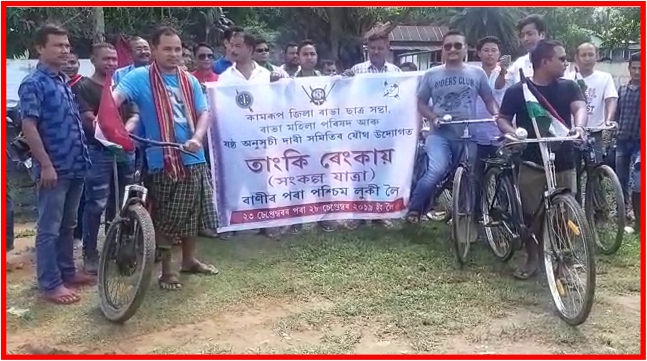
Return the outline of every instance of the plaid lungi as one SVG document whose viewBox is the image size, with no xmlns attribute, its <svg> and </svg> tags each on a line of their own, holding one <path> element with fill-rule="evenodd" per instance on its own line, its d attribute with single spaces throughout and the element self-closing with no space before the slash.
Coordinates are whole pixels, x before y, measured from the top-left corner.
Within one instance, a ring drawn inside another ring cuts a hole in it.
<svg viewBox="0 0 647 361">
<path fill-rule="evenodd" d="M 175 181 L 163 172 L 155 173 L 148 176 L 147 185 L 152 203 L 151 215 L 156 232 L 172 237 L 188 237 L 197 236 L 202 230 L 215 230 L 216 213 L 213 203 L 213 188 L 210 171 L 207 163 L 187 166 L 188 174 L 186 178 Z"/>
</svg>

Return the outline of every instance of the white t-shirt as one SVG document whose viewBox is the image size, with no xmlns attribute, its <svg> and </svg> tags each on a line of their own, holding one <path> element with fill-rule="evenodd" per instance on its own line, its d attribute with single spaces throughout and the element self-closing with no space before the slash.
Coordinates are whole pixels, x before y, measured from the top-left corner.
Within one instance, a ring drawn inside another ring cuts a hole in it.
<svg viewBox="0 0 647 361">
<path fill-rule="evenodd" d="M 517 83 L 521 81 L 519 71 L 519 69 L 522 69 L 526 78 L 533 77 L 534 71 L 528 53 L 515 61 L 510 67 L 506 75 L 506 79 L 507 87 Z"/>
<path fill-rule="evenodd" d="M 246 78 L 237 68 L 235 63 L 221 74 L 220 74 L 216 83 L 219 86 L 233 84 L 243 84 L 256 83 L 269 84 L 271 72 L 267 69 L 263 67 L 256 63 L 254 63 L 255 66 L 249 79 Z"/>
<path fill-rule="evenodd" d="M 595 70 L 592 74 L 587 77 L 583 78 L 587 88 L 585 95 L 585 99 L 587 104 L 588 117 L 589 115 L 587 126 L 592 127 L 598 127 L 604 125 L 606 110 L 605 100 L 611 98 L 618 98 L 618 95 L 612 76 L 605 72 Z M 566 79 L 575 80 L 576 73 L 572 72 L 565 75 Z"/>
</svg>

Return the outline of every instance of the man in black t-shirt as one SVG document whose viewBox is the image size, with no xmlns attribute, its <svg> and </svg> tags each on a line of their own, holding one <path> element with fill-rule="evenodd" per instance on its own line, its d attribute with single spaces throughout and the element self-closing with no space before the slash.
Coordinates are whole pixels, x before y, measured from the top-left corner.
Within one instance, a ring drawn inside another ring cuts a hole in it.
<svg viewBox="0 0 647 361">
<path fill-rule="evenodd" d="M 115 155 L 94 138 L 95 123 L 107 74 L 114 71 L 117 66 L 117 52 L 111 44 L 104 43 L 94 45 L 91 60 L 95 68 L 95 73 L 90 77 L 84 77 L 73 86 L 74 91 L 81 110 L 82 124 L 86 137 L 92 165 L 85 181 L 85 205 L 82 218 L 82 234 L 84 269 L 87 274 L 96 275 L 98 268 L 98 260 L 97 241 L 102 213 L 106 211 L 105 219 L 111 222 L 116 213 L 113 177 L 113 163 Z M 123 159 L 118 159 L 117 171 L 120 193 L 123 193 L 123 186 L 132 183 L 135 169 L 134 154 L 129 154 Z M 134 118 L 138 118 L 138 112 L 134 104 L 125 104 L 120 110 L 123 120 L 128 121 Z"/>
<path fill-rule="evenodd" d="M 534 71 L 533 77 L 528 80 L 555 110 L 567 126 L 582 136 L 588 118 L 585 100 L 575 81 L 563 79 L 566 59 L 565 48 L 557 41 L 541 40 L 530 54 L 530 58 Z M 519 190 L 525 220 L 528 225 L 541 203 L 542 197 L 546 187 L 546 179 L 539 144 L 529 144 L 522 154 L 522 159 L 536 164 L 537 168 L 521 164 L 519 171 Z M 522 83 L 516 83 L 507 90 L 503 98 L 497 123 L 502 132 L 514 135 L 515 129 L 510 122 L 516 116 L 517 127 L 525 128 L 528 132 L 528 138 L 537 138 L 525 102 Z M 555 153 L 556 186 L 576 190 L 576 172 L 573 142 L 565 142 L 560 145 L 556 143 L 551 144 L 551 151 Z M 514 276 L 521 279 L 526 279 L 536 272 L 538 264 L 539 247 L 533 240 L 526 240 L 526 247 L 528 255 L 526 263 L 515 271 Z"/>
</svg>

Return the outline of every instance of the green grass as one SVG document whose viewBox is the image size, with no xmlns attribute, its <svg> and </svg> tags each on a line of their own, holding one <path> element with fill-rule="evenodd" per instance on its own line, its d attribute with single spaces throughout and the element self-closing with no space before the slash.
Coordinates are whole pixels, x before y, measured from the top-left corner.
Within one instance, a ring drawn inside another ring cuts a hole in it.
<svg viewBox="0 0 647 361">
<path fill-rule="evenodd" d="M 279 242 L 256 236 L 244 235 L 225 241 L 202 239 L 199 251 L 202 259 L 217 265 L 222 273 L 217 277 L 183 277 L 184 287 L 181 292 L 164 292 L 152 283 L 143 305 L 132 320 L 121 326 L 110 324 L 101 315 L 95 290 L 89 289 L 80 305 L 55 307 L 37 300 L 33 283 L 9 284 L 8 307 L 29 308 L 29 313 L 20 318 L 8 315 L 7 332 L 17 345 L 46 340 L 52 346 L 74 352 L 221 353 L 266 353 L 441 352 L 480 352 L 484 350 L 503 352 L 638 352 L 639 338 L 638 317 L 618 305 L 617 296 L 635 296 L 640 289 L 639 240 L 629 236 L 616 256 L 598 257 L 599 274 L 594 309 L 589 321 L 577 329 L 566 326 L 555 314 L 544 280 L 540 277 L 523 283 L 509 277 L 513 264 L 499 264 L 483 245 L 473 250 L 471 263 L 463 269 L 457 268 L 447 241 L 450 237 L 446 226 L 430 223 L 419 229 L 383 229 L 367 227 L 354 232 L 343 231 L 327 234 L 313 232 L 287 237 Z"/>
</svg>

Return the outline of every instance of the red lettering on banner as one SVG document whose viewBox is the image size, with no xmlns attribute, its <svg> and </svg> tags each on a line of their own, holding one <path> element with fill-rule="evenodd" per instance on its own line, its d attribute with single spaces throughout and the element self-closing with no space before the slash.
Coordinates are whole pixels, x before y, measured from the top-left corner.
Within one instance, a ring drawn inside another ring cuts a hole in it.
<svg viewBox="0 0 647 361">
<path fill-rule="evenodd" d="M 239 211 L 233 211 L 230 220 L 231 225 L 259 222 L 301 217 L 334 213 L 371 213 L 384 214 L 402 211 L 406 209 L 403 197 L 392 201 L 348 201 L 326 202 L 313 203 L 283 207 L 267 208 Z"/>
</svg>

